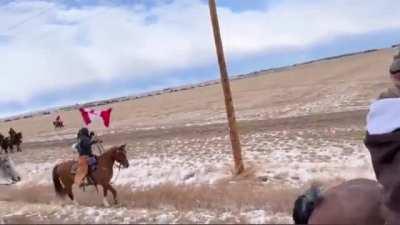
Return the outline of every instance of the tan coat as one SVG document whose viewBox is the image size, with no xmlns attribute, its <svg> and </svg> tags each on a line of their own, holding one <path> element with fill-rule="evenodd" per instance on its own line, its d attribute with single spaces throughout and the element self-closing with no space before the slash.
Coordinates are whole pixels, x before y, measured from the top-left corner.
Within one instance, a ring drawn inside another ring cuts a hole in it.
<svg viewBox="0 0 400 225">
<path fill-rule="evenodd" d="M 79 156 L 78 163 L 78 168 L 74 178 L 74 183 L 79 186 L 82 184 L 88 173 L 88 160 L 87 156 Z"/>
</svg>

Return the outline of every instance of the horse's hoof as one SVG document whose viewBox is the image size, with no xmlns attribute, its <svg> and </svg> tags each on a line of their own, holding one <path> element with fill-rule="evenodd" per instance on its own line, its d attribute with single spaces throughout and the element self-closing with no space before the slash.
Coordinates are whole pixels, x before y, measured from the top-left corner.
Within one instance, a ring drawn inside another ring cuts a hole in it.
<svg viewBox="0 0 400 225">
<path fill-rule="evenodd" d="M 106 207 L 110 207 L 110 205 L 105 197 L 104 199 L 103 197 L 103 205 Z"/>
</svg>

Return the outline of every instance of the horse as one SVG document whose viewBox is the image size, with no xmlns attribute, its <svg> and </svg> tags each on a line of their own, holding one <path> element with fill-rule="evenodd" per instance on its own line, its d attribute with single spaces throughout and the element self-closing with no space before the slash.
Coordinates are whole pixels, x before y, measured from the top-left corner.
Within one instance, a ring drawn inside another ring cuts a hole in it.
<svg viewBox="0 0 400 225">
<path fill-rule="evenodd" d="M 59 128 L 63 128 L 64 127 L 64 123 L 61 121 L 56 121 L 58 120 L 54 121 L 53 120 L 53 124 L 55 129 Z"/>
<path fill-rule="evenodd" d="M 22 180 L 19 174 L 16 170 L 13 162 L 9 156 L 5 156 L 7 157 L 0 157 L 0 177 L 2 178 L 11 180 L 11 184 L 14 184 Z"/>
<path fill-rule="evenodd" d="M 113 174 L 113 167 L 115 162 L 117 162 L 125 168 L 129 168 L 129 161 L 127 160 L 126 151 L 125 149 L 126 145 L 119 146 L 113 147 L 97 157 L 97 169 L 89 172 L 94 183 L 87 185 L 95 185 L 97 190 L 97 185 L 101 185 L 103 188 L 103 203 L 106 207 L 110 206 L 106 198 L 108 190 L 112 191 L 113 196 L 114 204 L 118 204 L 117 193 L 115 189 L 111 186 L 110 182 L 112 178 Z M 63 162 L 54 166 L 52 175 L 54 187 L 57 196 L 63 199 L 67 194 L 71 200 L 75 202 L 74 197 L 72 190 L 72 186 L 74 182 L 74 175 L 71 171 L 73 165 L 77 163 L 77 161 L 72 160 Z"/>
<path fill-rule="evenodd" d="M 312 187 L 296 199 L 293 211 L 293 219 L 296 224 L 342 224 L 365 225 L 384 225 L 385 221 L 382 214 L 382 187 L 378 182 L 373 180 L 360 178 L 347 181 L 327 190 L 323 195 L 318 187 Z"/>
<path fill-rule="evenodd" d="M 22 143 L 22 139 L 23 137 L 21 132 L 16 132 L 18 133 L 14 133 L 16 134 L 9 137 L 9 144 L 12 151 L 13 153 L 14 149 L 13 146 L 15 145 L 17 148 L 17 152 L 21 152 L 22 151 L 20 146 Z"/>
<path fill-rule="evenodd" d="M 8 137 L 4 137 L 0 132 L 0 146 L 2 150 L 6 153 L 8 153 L 8 149 L 11 147 L 10 144 L 10 138 Z M 2 152 L 1 150 L 0 153 Z"/>
</svg>

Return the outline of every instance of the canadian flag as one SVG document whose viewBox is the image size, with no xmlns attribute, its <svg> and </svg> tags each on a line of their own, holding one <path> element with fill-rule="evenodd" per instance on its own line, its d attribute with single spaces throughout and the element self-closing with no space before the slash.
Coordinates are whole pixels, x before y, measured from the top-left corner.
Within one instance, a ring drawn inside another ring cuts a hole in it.
<svg viewBox="0 0 400 225">
<path fill-rule="evenodd" d="M 105 127 L 109 127 L 111 116 L 112 108 L 109 108 L 105 110 L 101 110 L 89 109 L 81 108 L 79 109 L 82 116 L 83 120 L 86 125 L 88 125 L 94 120 L 98 118 L 102 120 Z"/>
</svg>

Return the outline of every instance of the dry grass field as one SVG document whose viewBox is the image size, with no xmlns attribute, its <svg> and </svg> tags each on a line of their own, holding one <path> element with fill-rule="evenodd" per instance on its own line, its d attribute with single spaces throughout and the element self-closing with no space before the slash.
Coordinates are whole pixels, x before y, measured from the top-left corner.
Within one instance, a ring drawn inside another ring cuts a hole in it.
<svg viewBox="0 0 400 225">
<path fill-rule="evenodd" d="M 51 170 L 56 163 L 76 157 L 71 148 L 77 131 L 83 124 L 78 110 L 66 111 L 26 119 L 0 123 L 0 133 L 6 133 L 11 126 L 24 134 L 23 152 L 11 155 L 24 180 L 13 186 L 0 186 L 0 222 L 7 223 L 226 223 L 291 223 L 291 212 L 294 199 L 313 182 L 318 182 L 327 187 L 349 179 L 360 177 L 374 178 L 369 155 L 362 142 L 368 105 L 381 91 L 390 86 L 388 71 L 395 49 L 390 48 L 290 67 L 278 72 L 266 72 L 258 76 L 234 80 L 232 86 L 243 151 L 246 173 L 238 177 L 232 177 L 232 159 L 221 88 L 219 84 L 110 104 L 113 108 L 111 128 L 105 129 L 98 123 L 90 127 L 100 135 L 106 147 L 124 143 L 128 144 L 129 169 L 122 169 L 113 182 L 120 196 L 120 204 L 109 208 L 101 206 L 101 199 L 92 188 L 85 191 L 77 190 L 78 206 L 68 200 L 62 201 L 56 198 L 52 187 Z M 55 130 L 51 122 L 59 113 L 67 126 L 63 129 Z"/>
</svg>

